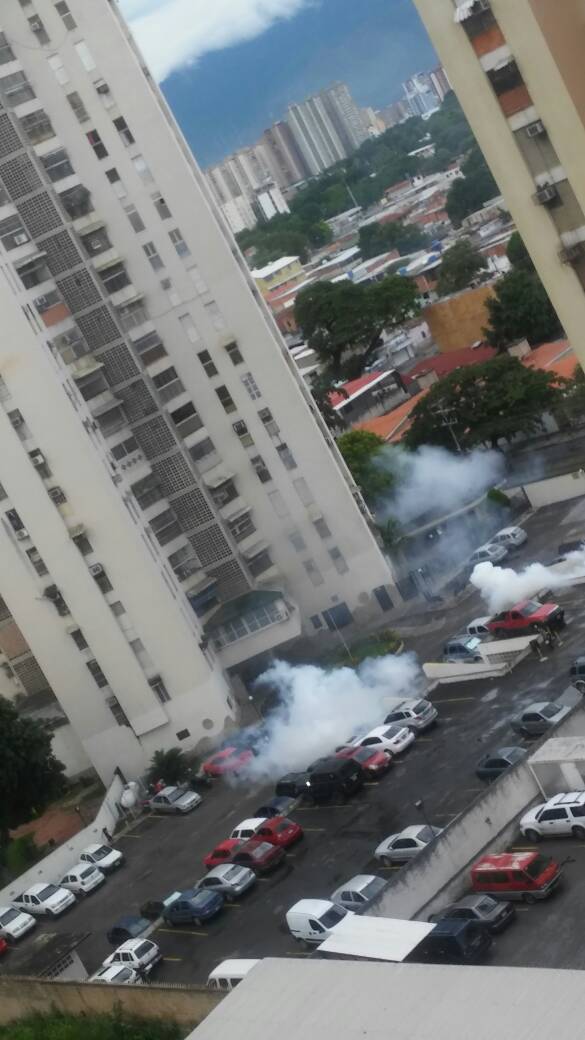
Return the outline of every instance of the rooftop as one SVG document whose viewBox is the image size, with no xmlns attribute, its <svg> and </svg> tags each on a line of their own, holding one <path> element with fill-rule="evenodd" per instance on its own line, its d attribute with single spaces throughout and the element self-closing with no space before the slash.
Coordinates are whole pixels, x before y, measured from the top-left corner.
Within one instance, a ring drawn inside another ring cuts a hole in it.
<svg viewBox="0 0 585 1040">
<path fill-rule="evenodd" d="M 429 392 L 425 389 L 412 397 L 407 399 L 390 412 L 362 423 L 356 424 L 356 428 L 375 433 L 389 443 L 397 443 L 404 437 L 411 425 L 411 415 L 418 402 Z"/>
<path fill-rule="evenodd" d="M 289 256 L 287 257 L 282 257 L 268 264 L 261 268 L 252 270 L 251 273 L 252 277 L 256 279 L 261 278 L 267 278 L 290 265 L 299 261 L 299 256 Z"/>
<path fill-rule="evenodd" d="M 405 374 L 406 383 L 434 371 L 440 379 L 458 368 L 481 363 L 489 360 L 495 356 L 497 352 L 494 348 L 484 344 L 476 347 L 470 347 L 438 354 L 421 360 Z"/>
<path fill-rule="evenodd" d="M 335 410 L 339 410 L 385 379 L 390 373 L 389 371 L 368 373 L 346 383 L 343 386 L 329 394 L 329 400 L 331 405 Z"/>
</svg>

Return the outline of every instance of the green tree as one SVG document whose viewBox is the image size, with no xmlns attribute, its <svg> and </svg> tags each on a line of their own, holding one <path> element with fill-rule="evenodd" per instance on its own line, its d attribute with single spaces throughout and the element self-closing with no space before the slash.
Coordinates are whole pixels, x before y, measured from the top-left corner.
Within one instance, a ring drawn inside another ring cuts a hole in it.
<svg viewBox="0 0 585 1040">
<path fill-rule="evenodd" d="M 522 238 L 516 230 L 510 238 L 507 249 L 507 258 L 514 268 L 529 271 L 531 272 L 535 270 L 534 265 Z"/>
<path fill-rule="evenodd" d="M 393 488 L 395 479 L 392 473 L 380 465 L 380 457 L 385 445 L 383 439 L 376 434 L 365 430 L 351 430 L 341 435 L 337 441 L 337 445 L 355 481 L 369 505 L 373 507 L 385 497 Z"/>
<path fill-rule="evenodd" d="M 489 324 L 484 330 L 488 342 L 499 350 L 503 350 L 512 343 L 525 338 L 532 345 L 555 339 L 562 334 L 562 329 L 556 313 L 541 282 L 536 274 L 522 269 L 514 269 L 496 283 L 494 295 L 486 300 L 486 304 L 489 316 Z"/>
<path fill-rule="evenodd" d="M 581 425 L 585 420 L 585 373 L 579 364 L 577 365 L 572 379 L 567 381 L 563 389 L 563 397 L 562 402 L 555 413 L 559 422 L 571 425 Z"/>
<path fill-rule="evenodd" d="M 389 277 L 374 285 L 357 285 L 351 282 L 317 282 L 299 291 L 295 303 L 295 318 L 309 346 L 317 353 L 333 379 L 352 378 L 360 374 L 372 353 L 378 348 L 382 332 L 402 323 L 418 311 L 416 286 L 408 279 L 399 276 Z"/>
<path fill-rule="evenodd" d="M 499 188 L 476 143 L 460 169 L 464 177 L 454 180 L 447 197 L 446 209 L 450 219 L 456 226 L 460 225 L 463 219 L 481 208 L 488 201 L 499 194 Z"/>
<path fill-rule="evenodd" d="M 55 1012 L 45 1015 L 31 1015 L 0 1027 L 0 1040 L 72 1040 L 181 1040 L 185 1031 L 172 1021 L 153 1018 L 144 1019 L 124 1014 L 118 1011 L 112 1014 L 95 1014 L 69 1015 Z"/>
<path fill-rule="evenodd" d="M 443 296 L 459 291 L 467 287 L 480 271 L 487 267 L 487 261 L 472 245 L 468 240 L 462 239 L 445 252 L 443 256 L 438 283 L 438 293 Z"/>
<path fill-rule="evenodd" d="M 168 750 L 158 750 L 154 752 L 147 773 L 147 778 L 152 784 L 162 778 L 168 785 L 177 785 L 186 780 L 190 771 L 190 766 L 183 751 L 178 748 L 172 748 Z"/>
<path fill-rule="evenodd" d="M 404 254 L 422 249 L 429 244 L 430 238 L 416 225 L 406 225 L 399 221 L 394 222 L 367 224 L 360 229 L 358 243 L 362 257 L 365 260 L 396 249 L 399 253 Z"/>
<path fill-rule="evenodd" d="M 40 722 L 21 716 L 8 700 L 0 697 L 0 845 L 5 844 L 9 831 L 26 822 L 41 812 L 55 798 L 62 794 L 66 787 L 63 764 L 56 759 L 51 748 L 51 731 Z"/>
<path fill-rule="evenodd" d="M 484 363 L 458 369 L 432 386 L 428 393 L 414 408 L 412 425 L 406 436 L 406 444 L 412 450 L 424 444 L 433 444 L 453 449 L 456 440 L 463 450 L 486 444 L 496 448 L 500 439 L 508 440 L 520 433 L 530 433 L 542 427 L 542 415 L 560 404 L 561 392 L 557 385 L 559 380 L 554 373 L 538 371 L 525 367 L 517 358 L 504 354 Z"/>
</svg>

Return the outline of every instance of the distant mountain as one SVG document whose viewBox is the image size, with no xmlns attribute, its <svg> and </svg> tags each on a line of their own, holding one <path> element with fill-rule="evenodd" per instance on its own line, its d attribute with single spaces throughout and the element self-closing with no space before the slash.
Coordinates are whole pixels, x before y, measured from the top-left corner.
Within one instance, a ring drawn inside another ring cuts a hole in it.
<svg viewBox="0 0 585 1040">
<path fill-rule="evenodd" d="M 411 0 L 317 0 L 290 21 L 280 22 L 252 41 L 204 56 L 197 65 L 173 74 L 163 84 L 163 90 L 199 162 L 204 166 L 219 160 L 234 149 L 255 141 L 265 128 L 283 115 L 290 101 L 298 101 L 336 80 L 347 82 L 358 104 L 380 107 L 401 96 L 401 82 L 414 72 L 432 67 L 438 62 Z"/>
</svg>

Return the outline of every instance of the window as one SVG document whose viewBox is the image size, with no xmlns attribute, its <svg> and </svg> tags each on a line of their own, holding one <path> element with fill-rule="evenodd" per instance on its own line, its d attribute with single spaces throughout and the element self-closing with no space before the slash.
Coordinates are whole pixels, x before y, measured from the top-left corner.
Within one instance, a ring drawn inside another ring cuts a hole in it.
<svg viewBox="0 0 585 1040">
<path fill-rule="evenodd" d="M 108 152 L 100 137 L 99 133 L 94 128 L 91 131 L 87 132 L 86 136 L 90 145 L 93 149 L 96 156 L 100 160 L 108 156 Z"/>
<path fill-rule="evenodd" d="M 101 572 L 92 575 L 96 584 L 103 594 L 113 591 L 113 587 L 105 572 L 102 567 Z"/>
<path fill-rule="evenodd" d="M 280 429 L 275 421 L 269 408 L 259 410 L 258 415 L 265 427 L 266 431 L 272 438 L 279 435 Z"/>
<path fill-rule="evenodd" d="M 152 197 L 155 208 L 159 216 L 163 220 L 171 218 L 171 212 L 165 200 L 159 192 L 155 192 Z"/>
<path fill-rule="evenodd" d="M 323 626 L 323 622 L 319 614 L 317 614 L 310 617 L 310 620 L 315 630 L 320 630 Z"/>
<path fill-rule="evenodd" d="M 318 586 L 324 583 L 323 576 L 313 560 L 310 559 L 303 562 L 303 566 L 313 585 Z"/>
<path fill-rule="evenodd" d="M 323 517 L 318 517 L 313 522 L 314 527 L 320 538 L 324 539 L 331 536 L 331 532 L 326 522 Z"/>
<path fill-rule="evenodd" d="M 120 136 L 123 142 L 127 147 L 135 143 L 135 139 L 128 126 L 125 119 L 123 117 L 119 117 L 113 120 L 113 124 Z"/>
<path fill-rule="evenodd" d="M 80 123 L 89 120 L 89 115 L 81 98 L 81 97 L 77 91 L 73 91 L 66 95 L 68 101 L 77 119 Z"/>
<path fill-rule="evenodd" d="M 279 491 L 274 491 L 269 493 L 268 497 L 277 516 L 283 518 L 289 515 L 288 507 L 282 495 Z"/>
<path fill-rule="evenodd" d="M 255 577 L 267 570 L 273 565 L 268 549 L 263 549 L 256 555 L 246 561 L 251 575 Z"/>
<path fill-rule="evenodd" d="M 93 211 L 93 204 L 91 199 L 91 195 L 88 189 L 81 185 L 77 185 L 59 193 L 59 197 L 64 208 L 70 218 L 74 220 L 87 215 Z"/>
<path fill-rule="evenodd" d="M 99 277 L 107 293 L 112 294 L 117 292 L 131 284 L 130 278 L 122 261 L 119 261 L 110 265 L 105 269 L 98 272 Z"/>
<path fill-rule="evenodd" d="M 164 546 L 182 534 L 182 529 L 173 510 L 167 509 L 154 518 L 150 520 L 150 526 L 160 545 Z"/>
<path fill-rule="evenodd" d="M 234 366 L 243 362 L 243 358 L 238 345 L 237 341 L 232 341 L 225 346 L 225 349 Z M 244 381 L 244 377 L 242 377 L 242 381 Z"/>
<path fill-rule="evenodd" d="M 250 372 L 247 372 L 240 378 L 248 394 L 252 400 L 259 398 L 262 396 L 257 384 L 254 378 Z"/>
<path fill-rule="evenodd" d="M 93 553 L 93 547 L 87 536 L 84 534 L 80 534 L 73 537 L 72 539 L 77 548 L 82 555 L 87 555 Z"/>
<path fill-rule="evenodd" d="M 138 354 L 142 363 L 146 366 L 168 355 L 158 333 L 154 331 L 145 335 L 134 341 L 133 345 L 135 350 Z"/>
<path fill-rule="evenodd" d="M 153 383 L 158 390 L 161 401 L 164 403 L 184 392 L 185 388 L 178 376 L 175 368 L 171 366 L 167 369 L 153 377 Z"/>
<path fill-rule="evenodd" d="M 143 250 L 150 263 L 153 270 L 157 271 L 164 267 L 163 261 L 157 251 L 153 242 L 149 242 L 143 245 Z"/>
<path fill-rule="evenodd" d="M 148 313 L 143 299 L 137 299 L 119 308 L 118 315 L 120 323 L 126 332 L 145 323 L 148 319 Z"/>
<path fill-rule="evenodd" d="M 177 428 L 177 431 L 183 438 L 194 432 L 202 428 L 203 424 L 192 402 L 190 401 L 170 413 L 170 416 Z"/>
<path fill-rule="evenodd" d="M 146 162 L 142 156 L 137 156 L 132 159 L 132 161 L 135 171 L 140 178 L 145 183 L 151 183 L 153 179 L 151 172 Z"/>
<path fill-rule="evenodd" d="M 306 481 L 304 478 L 298 478 L 293 481 L 293 485 L 302 503 L 307 506 L 313 503 L 314 499 Z"/>
<path fill-rule="evenodd" d="M 205 311 L 210 322 L 217 331 L 223 331 L 225 328 L 225 322 L 217 304 L 213 300 L 211 302 L 205 305 Z"/>
<path fill-rule="evenodd" d="M 88 649 L 88 644 L 80 628 L 70 631 L 69 633 L 75 644 L 79 650 L 83 650 Z"/>
<path fill-rule="evenodd" d="M 98 687 L 102 688 L 108 685 L 107 679 L 95 659 L 86 662 L 86 666 L 94 679 Z"/>
<path fill-rule="evenodd" d="M 134 231 L 138 233 L 145 230 L 145 225 L 140 216 L 135 205 L 129 205 L 124 207 L 125 212 Z"/>
<path fill-rule="evenodd" d="M 67 152 L 64 148 L 60 148 L 41 157 L 41 162 L 49 178 L 53 183 L 58 181 L 73 174 L 74 170 Z"/>
<path fill-rule="evenodd" d="M 381 586 L 373 589 L 373 593 L 377 600 L 382 610 L 385 611 L 389 610 L 393 608 L 393 602 L 385 586 Z"/>
<path fill-rule="evenodd" d="M 127 456 L 139 451 L 139 447 L 138 443 L 134 437 L 130 437 L 119 444 L 112 447 L 111 453 L 115 460 L 119 461 Z"/>
<path fill-rule="evenodd" d="M 96 64 L 90 51 L 87 45 L 83 40 L 75 45 L 75 49 L 82 64 L 85 70 L 89 72 L 96 70 Z"/>
<path fill-rule="evenodd" d="M 44 256 L 40 256 L 24 264 L 19 264 L 17 268 L 17 272 L 24 287 L 29 289 L 39 285 L 50 278 L 50 273 L 46 265 L 46 261 Z"/>
<path fill-rule="evenodd" d="M 77 27 L 74 19 L 65 0 L 60 0 L 55 5 L 56 11 L 61 17 L 65 26 L 68 30 L 72 30 Z"/>
<path fill-rule="evenodd" d="M 208 292 L 208 287 L 199 270 L 198 265 L 193 265 L 188 269 L 188 273 L 195 287 L 195 289 L 198 294 L 202 294 Z"/>
<path fill-rule="evenodd" d="M 82 244 L 86 252 L 90 257 L 95 256 L 107 251 L 112 248 L 112 244 L 108 236 L 107 228 L 102 227 L 85 234 L 81 235 Z"/>
<path fill-rule="evenodd" d="M 251 463 L 260 481 L 265 483 L 271 480 L 271 476 L 267 467 L 263 459 L 260 455 L 251 458 Z"/>
<path fill-rule="evenodd" d="M 119 617 L 126 613 L 125 607 L 123 605 L 120 600 L 115 602 L 109 605 L 112 612 L 115 617 Z"/>
<path fill-rule="evenodd" d="M 107 698 L 107 704 L 118 725 L 123 726 L 129 726 L 130 724 L 128 719 L 124 711 L 117 698 L 113 695 Z"/>
<path fill-rule="evenodd" d="M 247 425 L 244 421 L 241 420 L 233 424 L 233 428 L 243 447 L 251 447 L 254 443 L 253 439 L 249 432 Z"/>
<path fill-rule="evenodd" d="M 181 257 L 186 257 L 191 255 L 190 250 L 185 242 L 181 233 L 177 228 L 169 232 L 169 237 L 177 253 Z"/>
<path fill-rule="evenodd" d="M 216 388 L 215 392 L 226 413 L 233 412 L 236 408 L 235 404 L 226 386 L 224 385 Z"/>
<path fill-rule="evenodd" d="M 218 370 L 208 350 L 205 350 L 198 353 L 198 357 L 207 376 L 211 378 L 218 375 Z"/>
<path fill-rule="evenodd" d="M 15 55 L 7 40 L 5 33 L 0 32 L 0 66 L 15 60 Z"/>
<path fill-rule="evenodd" d="M 140 508 L 144 510 L 159 501 L 164 497 L 163 492 L 157 479 L 154 474 L 150 474 L 131 485 L 131 490 Z"/>
<path fill-rule="evenodd" d="M 48 493 L 51 500 L 55 505 L 59 505 L 63 504 L 67 502 L 67 498 L 64 492 L 60 486 L 54 486 L 48 489 Z"/>
<path fill-rule="evenodd" d="M 160 280 L 161 289 L 167 293 L 171 306 L 178 306 L 181 302 L 181 298 L 171 279 L 169 277 Z"/>
<path fill-rule="evenodd" d="M 121 199 L 126 197 L 128 193 L 126 188 L 116 168 L 111 168 L 106 171 L 106 176 L 112 187 L 117 197 Z"/>
<path fill-rule="evenodd" d="M 50 120 L 45 111 L 41 109 L 24 116 L 20 117 L 19 122 L 22 129 L 31 144 L 37 144 L 54 136 L 54 130 Z"/>
<path fill-rule="evenodd" d="M 334 564 L 335 568 L 339 574 L 344 574 L 348 572 L 349 568 L 345 559 L 339 548 L 334 547 L 329 550 L 329 554 Z"/>
<path fill-rule="evenodd" d="M 254 523 L 252 519 L 250 509 L 246 509 L 245 511 L 232 518 L 227 521 L 230 532 L 237 543 L 256 531 Z"/>
<path fill-rule="evenodd" d="M 153 690 L 161 703 L 166 703 L 171 699 L 166 687 L 161 677 L 158 675 L 148 680 L 150 686 Z"/>
<path fill-rule="evenodd" d="M 277 446 L 277 452 L 282 462 L 286 469 L 291 470 L 298 467 L 296 461 L 291 451 L 286 443 L 282 443 Z"/>
<path fill-rule="evenodd" d="M 26 553 L 37 574 L 41 576 L 48 574 L 48 569 L 35 546 L 27 550 Z"/>
<path fill-rule="evenodd" d="M 187 313 L 179 316 L 178 320 L 185 335 L 190 342 L 195 343 L 199 342 L 200 339 L 198 331 L 191 315 Z"/>
<path fill-rule="evenodd" d="M 304 539 L 299 531 L 294 531 L 289 534 L 289 540 L 294 549 L 298 552 L 306 550 L 306 544 Z"/>
<path fill-rule="evenodd" d="M 208 437 L 189 447 L 189 454 L 194 462 L 198 462 L 209 455 L 215 453 L 215 446 L 211 438 Z M 216 501 L 214 492 L 214 501 Z"/>
<path fill-rule="evenodd" d="M 37 40 L 41 45 L 45 45 L 50 42 L 50 38 L 42 21 L 38 15 L 34 15 L 28 18 L 28 23 L 31 30 L 34 34 Z"/>
<path fill-rule="evenodd" d="M 36 95 L 27 78 L 23 71 L 18 71 L 0 79 L 0 91 L 4 96 L 9 106 L 16 106 L 26 101 L 34 99 Z"/>
</svg>

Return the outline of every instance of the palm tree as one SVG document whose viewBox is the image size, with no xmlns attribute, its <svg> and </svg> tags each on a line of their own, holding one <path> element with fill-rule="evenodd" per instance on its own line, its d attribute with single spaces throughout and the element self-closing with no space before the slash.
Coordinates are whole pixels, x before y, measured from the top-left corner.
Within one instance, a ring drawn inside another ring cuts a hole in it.
<svg viewBox="0 0 585 1040">
<path fill-rule="evenodd" d="M 160 749 L 153 754 L 147 774 L 148 781 L 153 783 L 160 779 L 164 779 L 167 784 L 172 785 L 180 784 L 187 778 L 190 768 L 183 751 L 177 747 L 165 751 Z"/>
</svg>

